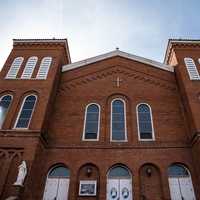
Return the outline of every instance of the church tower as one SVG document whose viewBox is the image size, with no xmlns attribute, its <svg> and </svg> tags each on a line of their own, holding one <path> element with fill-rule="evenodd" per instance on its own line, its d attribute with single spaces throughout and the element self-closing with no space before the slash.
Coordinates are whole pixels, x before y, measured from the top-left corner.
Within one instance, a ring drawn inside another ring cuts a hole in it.
<svg viewBox="0 0 200 200">
<path fill-rule="evenodd" d="M 195 166 L 199 169 L 200 165 L 199 157 L 200 151 L 200 40 L 182 40 L 170 39 L 168 45 L 165 58 L 165 64 L 169 64 L 174 66 L 175 74 L 181 97 L 183 106 L 184 114 L 186 118 L 185 124 L 189 127 L 188 128 L 189 144 L 191 145 L 194 159 Z"/>
<path fill-rule="evenodd" d="M 22 160 L 26 160 L 31 175 L 33 169 L 32 164 L 35 160 L 37 164 L 36 156 L 41 150 L 38 142 L 46 139 L 48 125 L 51 111 L 61 74 L 61 66 L 70 63 L 70 56 L 68 48 L 67 39 L 14 39 L 13 44 L 13 48 L 2 69 L 0 75 L 0 91 L 1 97 L 0 102 L 2 110 L 0 120 L 1 141 L 7 150 L 9 151 L 3 150 L 3 155 L 0 159 L 0 166 L 2 177 L 0 184 L 0 199 L 5 199 L 8 195 L 12 194 L 12 184 L 16 181 L 17 169 Z"/>
<path fill-rule="evenodd" d="M 13 112 L 20 109 L 24 99 L 28 95 L 32 94 L 36 97 L 35 102 L 38 98 L 43 99 L 39 106 L 36 107 L 37 111 L 31 124 L 22 117 L 18 123 L 14 120 L 18 116 L 10 116 L 8 120 L 1 124 L 5 130 L 13 127 L 22 129 L 21 128 L 33 130 L 39 132 L 45 131 L 46 124 L 48 121 L 48 119 L 44 117 L 47 116 L 51 110 L 49 106 L 52 103 L 60 76 L 61 68 L 62 65 L 70 63 L 70 57 L 67 43 L 67 39 L 53 39 L 49 40 L 45 39 L 42 40 L 38 39 L 27 39 L 23 40 L 14 40 L 13 48 L 1 72 L 0 77 L 0 83 L 3 87 L 0 88 L 1 92 L 8 91 L 11 96 L 15 95 L 15 102 L 13 102 L 15 105 L 10 113 L 14 114 L 19 112 Z M 31 115 L 27 110 L 27 115 Z"/>
</svg>

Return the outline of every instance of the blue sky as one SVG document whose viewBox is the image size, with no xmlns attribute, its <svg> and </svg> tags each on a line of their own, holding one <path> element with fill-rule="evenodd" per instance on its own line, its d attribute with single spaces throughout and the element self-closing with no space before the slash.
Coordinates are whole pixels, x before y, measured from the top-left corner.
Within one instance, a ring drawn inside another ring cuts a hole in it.
<svg viewBox="0 0 200 200">
<path fill-rule="evenodd" d="M 200 4 L 200 0 L 0 0 L 0 67 L 2 67 L 12 47 L 12 38 L 68 38 L 72 62 L 84 59 L 111 51 L 118 47 L 123 51 L 141 56 L 162 62 L 163 60 L 168 38 L 187 38 L 200 39 L 200 16 L 199 12 Z"/>
</svg>

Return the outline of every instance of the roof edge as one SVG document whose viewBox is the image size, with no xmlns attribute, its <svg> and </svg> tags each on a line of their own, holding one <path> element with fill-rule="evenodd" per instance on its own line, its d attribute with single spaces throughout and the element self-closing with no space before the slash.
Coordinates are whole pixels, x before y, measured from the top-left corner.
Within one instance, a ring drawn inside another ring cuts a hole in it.
<svg viewBox="0 0 200 200">
<path fill-rule="evenodd" d="M 181 44 L 179 43 L 190 44 L 200 44 L 200 39 L 169 39 L 168 42 L 166 50 L 164 59 L 163 63 L 166 64 L 167 64 L 169 56 L 171 52 L 171 50 L 173 43 L 177 43 Z"/>
<path fill-rule="evenodd" d="M 62 72 L 68 71 L 71 70 L 87 65 L 103 60 L 116 56 L 124 57 L 125 58 L 136 61 L 153 66 L 166 71 L 173 72 L 174 72 L 174 68 L 172 66 L 168 65 L 155 61 L 142 57 L 131 54 L 121 51 L 117 49 L 118 50 L 116 50 L 103 54 L 93 57 L 76 62 L 69 64 L 63 66 L 62 68 Z"/>
<path fill-rule="evenodd" d="M 20 43 L 64 43 L 66 52 L 67 52 L 67 56 L 69 63 L 71 63 L 71 59 L 69 49 L 68 42 L 67 38 L 62 39 L 58 39 L 54 38 L 56 39 L 52 38 L 54 39 L 13 39 L 13 45 Z"/>
</svg>

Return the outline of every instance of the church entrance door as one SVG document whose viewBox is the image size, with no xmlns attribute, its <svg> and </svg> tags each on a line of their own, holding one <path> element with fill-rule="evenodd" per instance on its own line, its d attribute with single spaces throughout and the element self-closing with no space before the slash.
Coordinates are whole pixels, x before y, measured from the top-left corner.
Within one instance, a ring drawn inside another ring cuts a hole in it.
<svg viewBox="0 0 200 200">
<path fill-rule="evenodd" d="M 121 166 L 119 166 L 112 168 L 109 172 L 107 182 L 107 200 L 132 200 L 132 180 L 129 171 L 125 168 Z"/>
<path fill-rule="evenodd" d="M 47 177 L 44 193 L 43 200 L 67 200 L 68 198 L 68 192 L 70 179 L 69 178 L 69 171 L 66 167 L 62 166 L 56 166 L 56 167 L 52 169 L 49 173 Z"/>
<path fill-rule="evenodd" d="M 67 200 L 68 196 L 69 179 L 66 179 L 62 178 L 64 179 L 50 178 L 52 179 L 48 179 L 46 185 L 44 196 L 44 200 Z"/>
<path fill-rule="evenodd" d="M 196 199 L 195 196 L 192 181 L 189 171 L 184 167 L 180 165 L 173 165 L 168 168 L 169 179 L 168 177 L 170 191 L 170 195 L 172 200 L 194 200 Z"/>
</svg>

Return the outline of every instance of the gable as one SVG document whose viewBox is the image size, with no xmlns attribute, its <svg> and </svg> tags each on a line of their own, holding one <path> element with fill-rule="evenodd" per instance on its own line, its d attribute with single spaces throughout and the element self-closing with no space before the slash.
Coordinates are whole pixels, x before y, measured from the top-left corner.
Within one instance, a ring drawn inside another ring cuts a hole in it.
<svg viewBox="0 0 200 200">
<path fill-rule="evenodd" d="M 144 86 L 143 84 L 147 85 L 147 87 L 157 86 L 163 88 L 173 90 L 176 88 L 174 73 L 162 70 L 158 70 L 148 65 L 129 60 L 121 57 L 112 57 L 112 58 L 91 64 L 87 65 L 82 68 L 73 70 L 69 70 L 68 73 L 63 73 L 61 80 L 61 90 L 68 90 L 80 89 L 80 91 L 83 86 L 86 90 L 86 86 L 91 86 L 87 89 L 95 88 L 99 85 L 106 86 L 113 88 L 113 84 L 117 78 L 125 80 L 127 82 L 126 86 L 131 86 L 130 88 L 138 82 Z"/>
<path fill-rule="evenodd" d="M 155 61 L 145 58 L 124 52 L 117 50 L 104 54 L 94 57 L 80 61 L 66 65 L 65 64 L 62 68 L 62 72 L 68 71 L 74 69 L 100 61 L 117 56 L 125 58 L 136 61 L 141 63 L 146 64 L 159 69 L 171 72 L 174 72 L 174 68 L 172 66 L 160 63 L 160 62 Z"/>
</svg>

